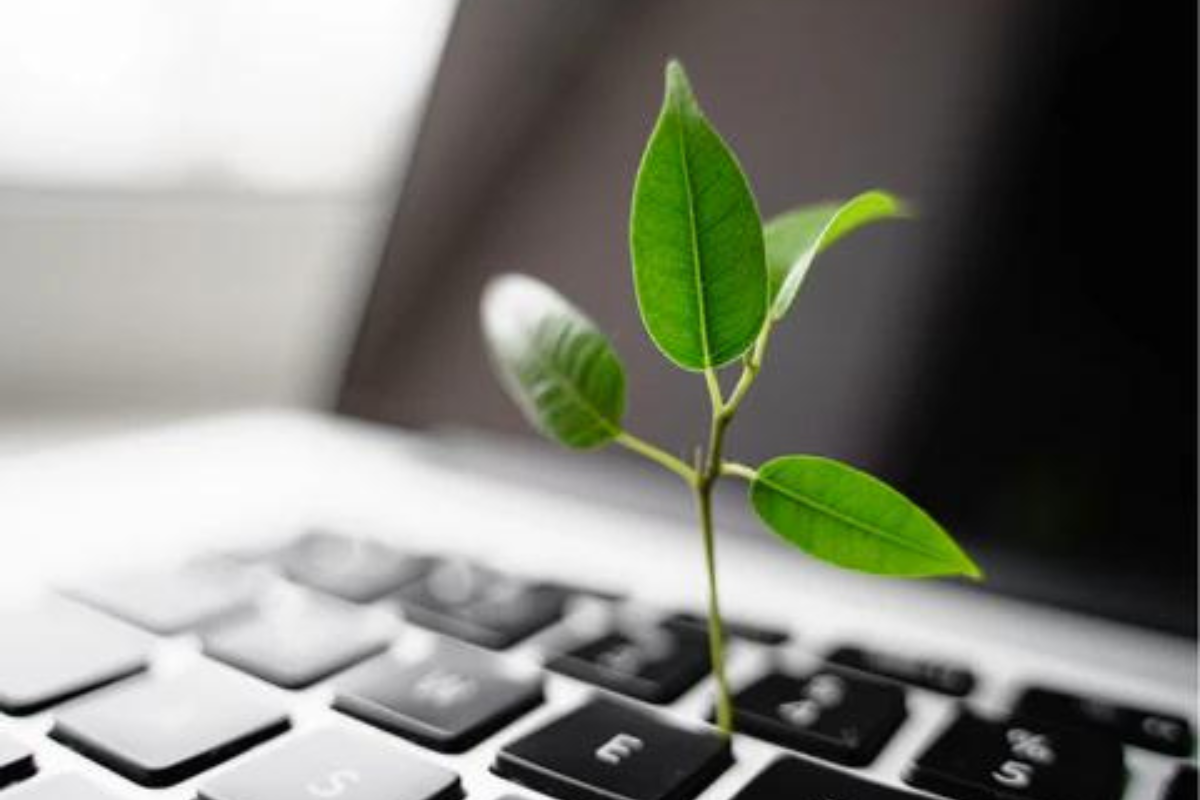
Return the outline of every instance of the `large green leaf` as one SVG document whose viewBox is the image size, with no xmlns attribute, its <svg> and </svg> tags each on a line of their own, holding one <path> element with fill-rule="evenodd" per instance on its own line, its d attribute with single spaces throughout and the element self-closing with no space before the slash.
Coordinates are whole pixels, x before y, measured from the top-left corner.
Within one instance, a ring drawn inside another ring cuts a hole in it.
<svg viewBox="0 0 1200 800">
<path fill-rule="evenodd" d="M 901 200 L 885 192 L 873 190 L 858 195 L 850 200 L 824 203 L 797 208 L 772 219 L 766 226 L 764 232 L 772 318 L 781 319 L 792 303 L 816 255 L 850 233 L 870 223 L 907 216 L 908 212 Z"/>
<path fill-rule="evenodd" d="M 760 467 L 750 486 L 750 498 L 757 515 L 780 537 L 817 558 L 842 567 L 875 574 L 914 577 L 948 575 L 983 576 L 976 565 L 929 515 L 890 486 L 867 474 L 838 461 L 820 457 L 795 455 L 773 459 Z"/>
<path fill-rule="evenodd" d="M 572 448 L 592 448 L 611 441 L 620 431 L 625 402 L 625 381 L 623 367 L 609 342 L 587 317 L 546 284 L 525 275 L 509 274 L 494 278 L 484 291 L 481 307 L 483 330 L 493 364 L 504 387 L 533 426 L 546 435 Z"/>
<path fill-rule="evenodd" d="M 642 319 L 652 340 L 666 356 L 684 369 L 697 370 L 720 366 L 742 355 L 758 336 L 766 316 L 767 284 L 761 221 L 751 190 L 733 154 L 702 114 L 680 64 L 671 61 L 666 70 L 666 93 L 660 115 L 644 152 L 634 188 L 631 221 L 631 245 L 636 292 Z"/>
</svg>

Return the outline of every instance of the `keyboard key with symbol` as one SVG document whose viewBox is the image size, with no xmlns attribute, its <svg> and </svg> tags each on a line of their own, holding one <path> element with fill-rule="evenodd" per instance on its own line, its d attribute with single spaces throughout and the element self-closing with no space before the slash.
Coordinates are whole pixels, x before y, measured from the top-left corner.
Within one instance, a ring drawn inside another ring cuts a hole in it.
<svg viewBox="0 0 1200 800">
<path fill-rule="evenodd" d="M 835 649 L 826 656 L 826 661 L 835 665 L 862 671 L 955 697 L 965 697 L 972 692 L 976 684 L 976 678 L 973 672 L 964 666 L 943 661 L 901 655 L 853 646 L 843 646 Z"/>
<path fill-rule="evenodd" d="M 36 768 L 33 753 L 20 742 L 4 734 L 0 734 L 0 788 L 31 776 L 36 772 Z"/>
<path fill-rule="evenodd" d="M 429 568 L 429 560 L 408 555 L 374 540 L 315 531 L 288 544 L 276 554 L 275 559 L 287 577 L 296 582 L 357 603 L 371 602 L 395 591 L 423 574 Z"/>
<path fill-rule="evenodd" d="M 188 565 L 178 570 L 117 575 L 70 589 L 70 594 L 101 610 L 159 634 L 171 635 L 194 629 L 234 614 L 249 607 L 256 593 L 263 585 L 264 576 L 260 571 L 222 559 L 212 559 Z"/>
<path fill-rule="evenodd" d="M 1025 719 L 1002 721 L 988 720 L 964 709 L 911 767 L 906 780 L 918 788 L 964 800 L 1056 800 L 1065 796 L 1078 800 L 1118 800 L 1123 792 L 1125 775 L 1123 751 L 1119 742 L 1111 737 L 1091 731 L 1046 727 L 1041 722 Z"/>
<path fill-rule="evenodd" d="M 32 781 L 3 796 L 5 800 L 118 800 L 115 796 L 104 790 L 91 781 L 74 773 L 61 773 Z"/>
<path fill-rule="evenodd" d="M 865 766 L 875 758 L 907 716 L 905 693 L 899 686 L 831 670 L 821 670 L 804 679 L 776 672 L 769 674 L 735 695 L 734 702 L 737 728 L 745 733 L 796 750 L 850 765 Z"/>
<path fill-rule="evenodd" d="M 207 661 L 171 677 L 150 676 L 110 689 L 64 709 L 57 716 L 50 734 L 53 738 L 138 783 L 155 787 L 173 784 L 286 730 L 290 724 L 282 709 L 260 683 Z"/>
<path fill-rule="evenodd" d="M 1194 735 L 1190 722 L 1180 716 L 1120 705 L 1103 699 L 1078 695 L 1063 691 L 1040 687 L 1029 687 L 1021 694 L 1016 703 L 1013 714 L 1017 716 L 1034 718 L 1060 726 L 1089 728 L 1108 733 L 1128 744 L 1169 755 L 1184 756 L 1190 755 L 1194 748 Z"/>
<path fill-rule="evenodd" d="M 204 782 L 199 791 L 200 800 L 310 800 L 457 800 L 463 793 L 458 776 L 452 772 L 414 757 L 380 734 L 369 730 L 331 728 L 320 729 L 287 739 Z"/>
<path fill-rule="evenodd" d="M 1194 765 L 1184 765 L 1179 767 L 1166 785 L 1161 800 L 1197 800 L 1197 771 Z"/>
<path fill-rule="evenodd" d="M 851 773 L 812 761 L 789 757 L 784 757 L 774 762 L 750 782 L 733 800 L 780 800 L 784 798 L 810 798 L 814 800 L 920 800 L 918 795 L 861 778 Z"/>
<path fill-rule="evenodd" d="M 735 619 L 726 619 L 724 626 L 726 637 L 733 639 L 738 639 L 760 645 L 775 646 L 789 642 L 790 635 L 786 630 L 758 625 Z M 708 628 L 708 619 L 706 615 L 689 612 L 679 612 L 670 615 L 663 622 L 665 626 L 690 630 L 706 636 Z"/>
<path fill-rule="evenodd" d="M 708 674 L 709 658 L 706 635 L 689 629 L 664 626 L 637 626 L 610 633 L 588 642 L 548 661 L 547 667 L 552 670 L 622 694 L 652 703 L 669 703 Z"/>
<path fill-rule="evenodd" d="M 415 658 L 403 659 L 396 652 L 381 655 L 346 674 L 336 685 L 335 708 L 369 723 L 442 752 L 464 751 L 542 701 L 541 679 L 534 673 L 519 673 L 508 667 L 495 654 L 445 639 Z"/>
<path fill-rule="evenodd" d="M 204 639 L 205 653 L 285 688 L 303 688 L 387 648 L 396 623 L 386 612 L 354 606 L 339 600 L 302 591 L 281 590 L 259 603 L 255 614 L 241 617 L 210 632 Z"/>
<path fill-rule="evenodd" d="M 3 655 L 0 659 L 0 711 L 15 715 L 34 713 L 56 703 L 132 675 L 144 669 L 151 644 L 149 636 L 122 623 L 65 599 L 51 598 L 36 606 L 0 615 L 0 639 L 3 643 Z"/>
<path fill-rule="evenodd" d="M 441 563 L 421 579 L 402 588 L 396 596 L 407 619 L 421 626 L 491 649 L 505 649 L 560 619 L 568 595 L 561 587 L 528 583 L 496 572 L 458 561 Z"/>
<path fill-rule="evenodd" d="M 606 698 L 598 698 L 501 749 L 492 768 L 497 774 L 563 800 L 688 800 L 701 792 L 733 762 L 728 740 L 711 729 L 684 728 L 647 710 Z"/>
</svg>

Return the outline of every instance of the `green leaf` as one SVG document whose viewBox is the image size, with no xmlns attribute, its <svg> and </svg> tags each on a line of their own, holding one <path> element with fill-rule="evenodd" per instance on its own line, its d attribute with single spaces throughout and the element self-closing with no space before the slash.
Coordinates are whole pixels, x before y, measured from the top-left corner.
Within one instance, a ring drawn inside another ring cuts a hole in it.
<svg viewBox="0 0 1200 800">
<path fill-rule="evenodd" d="M 753 195 L 735 157 L 702 114 L 680 64 L 671 61 L 666 70 L 666 93 L 660 115 L 644 152 L 634 187 L 631 221 L 631 246 L 635 286 L 642 320 L 655 345 L 676 364 L 691 371 L 724 365 L 749 350 L 766 320 L 767 282 L 761 221 Z"/>
<path fill-rule="evenodd" d="M 481 302 L 482 327 L 492 362 L 503 386 L 535 429 L 569 447 L 587 449 L 607 443 L 620 433 L 625 403 L 625 380 L 623 366 L 608 340 L 591 321 L 548 285 L 526 275 L 508 274 L 490 280 Z"/>
<path fill-rule="evenodd" d="M 820 457 L 795 455 L 773 459 L 760 467 L 750 485 L 750 500 L 759 517 L 780 537 L 817 558 L 842 567 L 875 574 L 912 577 L 963 575 L 979 579 L 983 573 L 954 541 L 929 515 L 894 489 L 874 477 L 838 461 Z"/>
<path fill-rule="evenodd" d="M 764 232 L 772 318 L 781 319 L 791 305 L 816 255 L 850 233 L 873 222 L 908 217 L 909 213 L 902 201 L 887 192 L 872 190 L 858 195 L 850 200 L 824 203 L 798 208 L 774 218 L 766 226 Z"/>
</svg>

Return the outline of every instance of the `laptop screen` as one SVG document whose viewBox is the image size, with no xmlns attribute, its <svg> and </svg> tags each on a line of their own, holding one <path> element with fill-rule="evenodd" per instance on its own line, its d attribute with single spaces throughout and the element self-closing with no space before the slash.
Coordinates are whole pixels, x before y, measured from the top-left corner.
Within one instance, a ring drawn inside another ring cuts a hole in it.
<svg viewBox="0 0 1200 800">
<path fill-rule="evenodd" d="M 770 363 L 731 433 L 729 450 L 748 463 L 786 452 L 819 452 L 870 468 L 921 501 L 979 556 L 993 589 L 1194 635 L 1196 628 L 1196 100 L 1193 3 L 1147 14 L 1134 3 L 913 0 L 903 3 L 666 2 L 654 4 L 523 2 L 521 15 L 481 1 L 461 7 L 342 392 L 343 412 L 412 427 L 524 434 L 524 423 L 496 387 L 484 359 L 476 318 L 479 290 L 489 274 L 515 269 L 543 276 L 561 288 L 611 334 L 629 369 L 630 428 L 686 453 L 703 429 L 706 399 L 701 382 L 664 364 L 641 330 L 632 293 L 626 231 L 633 174 L 656 111 L 667 56 L 685 61 L 706 111 L 740 155 L 764 214 L 877 186 L 906 195 L 921 213 L 917 222 L 874 227 L 823 255 L 790 319 L 775 337 Z"/>
</svg>

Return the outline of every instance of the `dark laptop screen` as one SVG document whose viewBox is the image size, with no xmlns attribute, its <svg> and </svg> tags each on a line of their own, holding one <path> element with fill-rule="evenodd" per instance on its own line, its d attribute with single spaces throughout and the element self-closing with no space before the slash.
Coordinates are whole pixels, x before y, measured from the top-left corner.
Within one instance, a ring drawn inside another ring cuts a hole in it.
<svg viewBox="0 0 1200 800">
<path fill-rule="evenodd" d="M 703 423 L 704 390 L 662 363 L 639 329 L 630 284 L 625 230 L 631 177 L 657 107 L 661 66 L 669 54 L 685 60 L 709 114 L 742 156 L 765 213 L 878 185 L 908 195 L 922 211 L 919 223 L 874 228 L 824 256 L 789 323 L 776 337 L 772 363 L 732 434 L 732 451 L 748 462 L 790 450 L 828 453 L 875 469 L 923 501 L 981 556 L 991 588 L 1194 634 L 1196 626 L 1196 95 L 1194 3 L 1154 9 L 1131 2 L 777 2 L 561 3 L 524 0 L 525 15 L 469 1 L 460 13 L 340 401 L 344 412 L 411 426 L 522 432 L 524 426 L 486 373 L 475 317 L 479 289 L 488 274 L 513 268 L 546 276 L 609 330 L 630 368 L 630 426 L 685 452 Z"/>
</svg>

